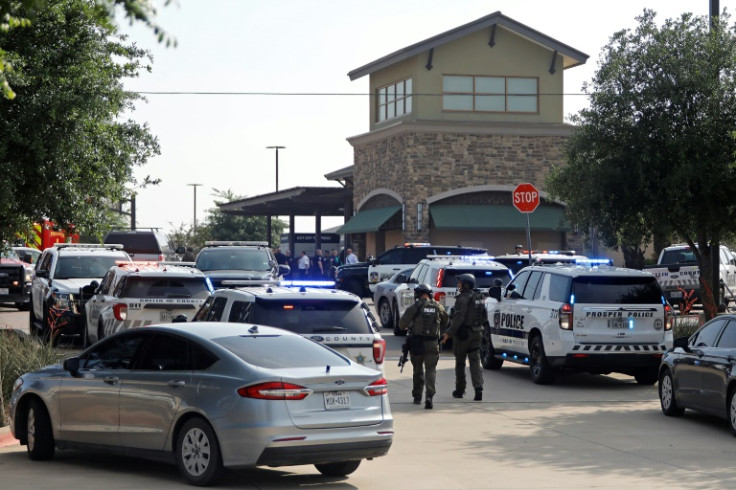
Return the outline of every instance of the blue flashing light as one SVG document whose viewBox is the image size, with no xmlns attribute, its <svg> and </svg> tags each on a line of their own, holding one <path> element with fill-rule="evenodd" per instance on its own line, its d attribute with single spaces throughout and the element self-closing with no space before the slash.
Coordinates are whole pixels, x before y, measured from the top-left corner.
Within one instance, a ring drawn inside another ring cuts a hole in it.
<svg viewBox="0 0 736 490">
<path fill-rule="evenodd" d="M 604 258 L 587 258 L 583 259 L 576 259 L 576 265 L 586 265 L 590 266 L 603 265 L 613 265 L 612 259 Z"/>
<path fill-rule="evenodd" d="M 525 357 L 524 360 L 525 363 L 528 363 L 529 362 L 529 358 L 527 357 Z"/>
<path fill-rule="evenodd" d="M 206 283 L 207 287 L 211 294 L 215 290 L 209 277 L 206 277 Z"/>
<path fill-rule="evenodd" d="M 663 305 L 666 305 L 667 303 L 665 298 L 662 294 L 661 299 L 661 301 Z"/>
<path fill-rule="evenodd" d="M 502 355 L 502 357 L 506 358 L 507 357 L 507 353 L 504 352 Z"/>
<path fill-rule="evenodd" d="M 570 299 L 570 304 L 571 306 L 575 304 L 575 295 L 573 294 L 571 294 Z"/>
<path fill-rule="evenodd" d="M 311 287 L 334 288 L 335 284 L 335 281 L 306 280 L 282 280 L 280 283 L 281 286 L 286 287 Z"/>
<path fill-rule="evenodd" d="M 634 329 L 634 318 L 629 318 L 629 329 L 632 330 Z"/>
<path fill-rule="evenodd" d="M 514 355 L 513 358 L 514 360 L 518 360 L 518 356 L 516 355 Z"/>
</svg>

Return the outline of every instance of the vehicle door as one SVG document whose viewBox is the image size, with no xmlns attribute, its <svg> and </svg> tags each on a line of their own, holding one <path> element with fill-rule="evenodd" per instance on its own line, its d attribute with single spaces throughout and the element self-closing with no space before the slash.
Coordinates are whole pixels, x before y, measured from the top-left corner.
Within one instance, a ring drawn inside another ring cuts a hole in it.
<svg viewBox="0 0 736 490">
<path fill-rule="evenodd" d="M 724 298 L 733 298 L 736 293 L 736 261 L 730 251 L 725 247 L 720 247 L 720 261 L 721 279 L 725 282 Z"/>
<path fill-rule="evenodd" d="M 528 309 L 523 293 L 531 274 L 531 270 L 522 270 L 509 284 L 504 291 L 504 295 L 496 310 L 491 330 L 491 339 L 495 350 L 508 350 L 524 354 L 528 353 L 527 341 L 528 331 L 526 327 L 528 320 L 523 309 Z"/>
<path fill-rule="evenodd" d="M 191 342 L 181 336 L 165 333 L 155 332 L 142 350 L 139 360 L 130 371 L 126 373 L 120 391 L 120 444 L 125 447 L 154 450 L 162 450 L 182 400 L 191 399 L 197 388 L 191 382 L 194 363 Z"/>
<path fill-rule="evenodd" d="M 43 316 L 43 309 L 44 301 L 49 289 L 49 277 L 51 269 L 53 254 L 49 253 L 44 253 L 37 264 L 32 285 L 32 308 L 35 316 L 39 321 Z"/>
<path fill-rule="evenodd" d="M 401 261 L 403 256 L 404 249 L 395 248 L 387 251 L 382 254 L 376 259 L 375 263 L 370 264 L 368 268 L 368 274 L 369 284 L 372 292 L 375 292 L 375 285 L 380 282 L 385 281 L 397 272 L 406 267 Z"/>
<path fill-rule="evenodd" d="M 225 308 L 227 305 L 227 298 L 223 296 L 210 296 L 205 302 L 195 315 L 193 321 L 211 321 L 215 322 L 224 321 Z"/>
<path fill-rule="evenodd" d="M 87 330 L 91 338 L 97 338 L 100 315 L 106 308 L 110 308 L 114 299 L 111 295 L 111 286 L 115 277 L 114 271 L 109 270 L 102 279 L 100 285 L 91 298 L 85 303 L 85 321 Z"/>
<path fill-rule="evenodd" d="M 728 320 L 723 318 L 716 318 L 705 325 L 689 339 L 689 352 L 679 352 L 673 366 L 673 375 L 675 382 L 675 388 L 678 400 L 685 406 L 707 410 L 707 405 L 705 401 L 703 385 L 704 380 L 703 373 L 705 369 L 704 362 L 708 363 L 713 361 L 706 358 L 706 354 L 715 346 L 721 332 Z"/>
<path fill-rule="evenodd" d="M 710 412 L 720 416 L 726 416 L 729 381 L 736 358 L 736 321 L 728 320 L 714 347 L 703 348 L 704 354 L 701 360 L 702 374 L 703 406 L 708 408 Z"/>
<path fill-rule="evenodd" d="M 407 282 L 398 286 L 395 292 L 399 313 L 399 318 L 401 317 L 406 309 L 414 303 L 414 289 L 420 282 L 423 277 L 425 277 L 428 266 L 426 263 L 419 263 L 412 272 L 409 277 Z"/>
<path fill-rule="evenodd" d="M 129 373 L 137 353 L 148 333 L 144 331 L 126 332 L 126 333 L 103 341 L 95 346 L 80 358 L 80 369 L 76 375 L 63 379 L 59 388 L 59 397 L 60 418 L 58 439 L 62 440 L 115 446 L 119 444 L 119 392 L 126 374 Z"/>
</svg>

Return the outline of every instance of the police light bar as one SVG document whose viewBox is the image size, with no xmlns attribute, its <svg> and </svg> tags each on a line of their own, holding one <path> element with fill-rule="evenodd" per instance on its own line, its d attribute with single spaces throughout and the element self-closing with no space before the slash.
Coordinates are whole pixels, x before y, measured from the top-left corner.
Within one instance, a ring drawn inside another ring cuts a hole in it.
<svg viewBox="0 0 736 490">
<path fill-rule="evenodd" d="M 306 287 L 329 288 L 335 288 L 335 281 L 309 280 L 282 280 L 280 283 L 281 286 L 286 287 Z"/>
<path fill-rule="evenodd" d="M 264 246 L 268 246 L 268 241 L 206 241 L 204 246 Z"/>
<path fill-rule="evenodd" d="M 427 247 L 432 245 L 428 242 L 406 242 L 402 245 L 405 247 Z"/>
<path fill-rule="evenodd" d="M 65 248 L 97 249 L 119 250 L 123 250 L 124 248 L 122 244 L 101 244 L 79 243 L 55 243 L 53 246 L 58 249 Z"/>
<path fill-rule="evenodd" d="M 576 259 L 576 264 L 581 265 L 589 265 L 593 266 L 598 265 L 606 265 L 613 266 L 613 260 L 606 258 L 601 258 L 599 259 Z"/>
<path fill-rule="evenodd" d="M 228 279 L 220 282 L 221 285 L 230 287 L 233 286 L 256 286 L 275 285 L 279 284 L 277 280 L 270 279 L 254 280 L 248 280 Z"/>
</svg>

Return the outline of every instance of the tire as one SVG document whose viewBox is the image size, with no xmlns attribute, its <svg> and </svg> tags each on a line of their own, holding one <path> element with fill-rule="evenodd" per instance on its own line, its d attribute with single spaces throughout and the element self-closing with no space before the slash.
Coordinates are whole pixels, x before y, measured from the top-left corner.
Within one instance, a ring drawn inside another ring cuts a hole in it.
<svg viewBox="0 0 736 490">
<path fill-rule="evenodd" d="M 82 348 L 85 349 L 90 345 L 89 339 L 88 328 L 86 321 L 83 323 L 82 344 Z"/>
<path fill-rule="evenodd" d="M 532 380 L 535 384 L 549 384 L 553 382 L 556 376 L 556 372 L 549 364 L 546 357 L 541 336 L 537 335 L 531 340 L 530 357 L 530 372 Z"/>
<path fill-rule="evenodd" d="M 29 458 L 36 461 L 47 460 L 51 459 L 54 455 L 55 449 L 55 445 L 52 428 L 48 412 L 42 402 L 36 399 L 29 400 L 26 414 L 27 450 Z"/>
<path fill-rule="evenodd" d="M 386 298 L 381 298 L 377 307 L 377 311 L 382 327 L 387 328 L 394 328 L 394 312 L 392 306 Z"/>
<path fill-rule="evenodd" d="M 15 305 L 18 310 L 21 311 L 29 311 L 30 309 L 30 303 L 16 303 Z"/>
<path fill-rule="evenodd" d="M 657 370 L 653 368 L 649 370 L 643 370 L 639 372 L 634 374 L 634 377 L 638 384 L 643 385 L 651 385 L 655 384 L 658 380 L 658 375 Z"/>
<path fill-rule="evenodd" d="M 493 347 L 490 335 L 490 326 L 485 323 L 480 350 L 481 361 L 483 368 L 490 370 L 498 370 L 502 367 L 504 360 L 495 358 L 495 351 Z"/>
<path fill-rule="evenodd" d="M 728 399 L 728 416 L 729 424 L 732 434 L 736 437 L 736 388 L 731 388 L 729 392 Z"/>
<path fill-rule="evenodd" d="M 207 422 L 200 418 L 193 418 L 186 422 L 179 432 L 176 443 L 176 462 L 182 476 L 191 484 L 198 486 L 205 486 L 213 484 L 221 473 L 222 464 L 218 441 L 213 430 Z"/>
<path fill-rule="evenodd" d="M 670 369 L 665 369 L 662 373 L 659 382 L 658 392 L 659 392 L 660 403 L 662 412 L 667 416 L 681 416 L 684 412 L 684 408 L 678 406 L 675 398 L 674 387 L 674 381 Z M 729 410 L 730 420 L 733 420 L 733 409 Z M 730 398 L 729 401 L 729 408 L 733 402 Z M 731 423 L 732 427 L 734 426 L 732 421 Z"/>
<path fill-rule="evenodd" d="M 31 307 L 29 310 L 29 331 L 31 336 L 35 336 L 39 334 L 39 330 L 35 327 L 36 319 L 32 305 L 32 299 L 31 301 Z"/>
<path fill-rule="evenodd" d="M 322 474 L 326 476 L 334 476 L 336 477 L 349 475 L 350 474 L 357 470 L 361 462 L 360 460 L 356 461 L 350 461 L 333 463 L 315 464 L 316 469 Z"/>
</svg>

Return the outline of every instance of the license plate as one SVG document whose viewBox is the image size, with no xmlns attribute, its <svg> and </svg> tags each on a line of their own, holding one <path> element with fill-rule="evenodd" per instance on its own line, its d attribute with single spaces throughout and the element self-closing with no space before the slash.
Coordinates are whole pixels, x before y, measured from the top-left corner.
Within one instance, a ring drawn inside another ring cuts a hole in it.
<svg viewBox="0 0 736 490">
<path fill-rule="evenodd" d="M 683 296 L 683 295 L 682 291 L 678 291 L 680 290 L 676 291 L 672 291 L 670 294 L 671 298 L 682 298 Z"/>
<path fill-rule="evenodd" d="M 8 295 L 9 293 L 9 288 L 0 288 L 0 295 Z"/>
<path fill-rule="evenodd" d="M 608 319 L 608 328 L 617 329 L 623 329 L 628 328 L 628 323 L 627 319 L 621 318 L 614 318 L 612 319 Z"/>
<path fill-rule="evenodd" d="M 338 391 L 334 392 L 324 392 L 324 398 L 325 406 L 326 410 L 334 410 L 349 409 L 351 408 L 350 401 L 350 397 L 348 392 L 342 391 Z"/>
<path fill-rule="evenodd" d="M 173 319 L 173 313 L 169 311 L 164 311 L 160 312 L 160 321 L 163 322 L 171 322 Z"/>
</svg>

